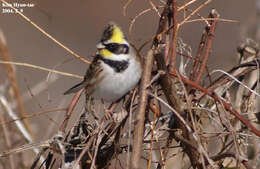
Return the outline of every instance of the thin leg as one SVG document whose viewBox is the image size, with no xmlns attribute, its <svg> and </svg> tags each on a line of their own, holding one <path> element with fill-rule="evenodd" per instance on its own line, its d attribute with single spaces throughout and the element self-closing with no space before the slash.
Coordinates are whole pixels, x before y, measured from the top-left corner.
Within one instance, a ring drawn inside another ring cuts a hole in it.
<svg viewBox="0 0 260 169">
<path fill-rule="evenodd" d="M 118 102 L 115 102 L 110 105 L 108 109 L 106 108 L 103 100 L 101 98 L 101 101 L 103 105 L 104 112 L 104 116 L 106 120 L 111 119 L 111 118 L 113 115 L 113 113 L 116 108 L 118 104 Z"/>
</svg>

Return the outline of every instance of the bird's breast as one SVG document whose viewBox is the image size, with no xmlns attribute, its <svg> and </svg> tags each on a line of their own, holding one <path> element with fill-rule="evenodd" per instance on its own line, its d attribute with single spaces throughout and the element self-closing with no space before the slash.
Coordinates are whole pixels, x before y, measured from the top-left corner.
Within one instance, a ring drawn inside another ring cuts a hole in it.
<svg viewBox="0 0 260 169">
<path fill-rule="evenodd" d="M 135 87 L 140 79 L 141 75 L 142 72 L 140 63 L 138 62 L 134 59 L 130 59 L 129 62 L 128 66 L 124 71 L 118 72 L 114 70 L 114 68 L 103 62 L 102 61 L 103 72 L 102 72 L 104 76 L 103 80 L 97 85 L 95 90 L 94 91 L 93 95 L 95 99 L 102 99 L 106 101 L 113 102 L 119 99 Z"/>
</svg>

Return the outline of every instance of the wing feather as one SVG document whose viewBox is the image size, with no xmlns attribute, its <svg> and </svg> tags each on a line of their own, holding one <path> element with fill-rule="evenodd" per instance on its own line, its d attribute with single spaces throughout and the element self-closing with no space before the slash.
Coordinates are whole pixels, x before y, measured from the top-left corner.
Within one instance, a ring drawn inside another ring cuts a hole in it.
<svg viewBox="0 0 260 169">
<path fill-rule="evenodd" d="M 95 57 L 91 64 L 90 65 L 84 77 L 84 80 L 66 91 L 64 94 L 65 95 L 77 92 L 81 89 L 85 87 L 88 94 L 91 95 L 93 92 L 97 83 L 98 83 L 104 78 L 99 74 L 101 73 L 103 69 L 102 70 L 101 61 L 97 58 L 99 57 Z"/>
</svg>

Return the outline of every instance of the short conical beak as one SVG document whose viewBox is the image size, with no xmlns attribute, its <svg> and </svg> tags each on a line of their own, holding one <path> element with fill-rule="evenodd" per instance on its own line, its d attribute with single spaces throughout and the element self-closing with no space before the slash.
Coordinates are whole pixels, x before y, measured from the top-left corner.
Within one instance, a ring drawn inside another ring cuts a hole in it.
<svg viewBox="0 0 260 169">
<path fill-rule="evenodd" d="M 104 49 L 105 47 L 101 42 L 96 45 L 97 49 Z"/>
</svg>

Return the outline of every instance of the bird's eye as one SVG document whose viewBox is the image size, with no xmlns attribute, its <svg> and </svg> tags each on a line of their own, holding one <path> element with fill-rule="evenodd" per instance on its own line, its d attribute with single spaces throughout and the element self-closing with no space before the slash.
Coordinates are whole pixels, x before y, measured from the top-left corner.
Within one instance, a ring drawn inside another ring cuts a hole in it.
<svg viewBox="0 0 260 169">
<path fill-rule="evenodd" d="M 106 50 L 107 49 L 111 52 L 116 53 L 117 49 L 118 51 L 119 45 L 119 44 L 114 43 L 110 43 L 105 45 L 106 46 Z"/>
<path fill-rule="evenodd" d="M 116 54 L 127 54 L 129 51 L 129 47 L 127 45 L 123 44 L 113 43 L 108 43 L 110 44 L 105 44 L 106 48 L 107 49 L 111 52 L 115 53 Z"/>
<path fill-rule="evenodd" d="M 119 46 L 119 45 L 115 43 L 112 43 L 108 44 L 108 49 L 112 51 L 116 51 Z"/>
</svg>

